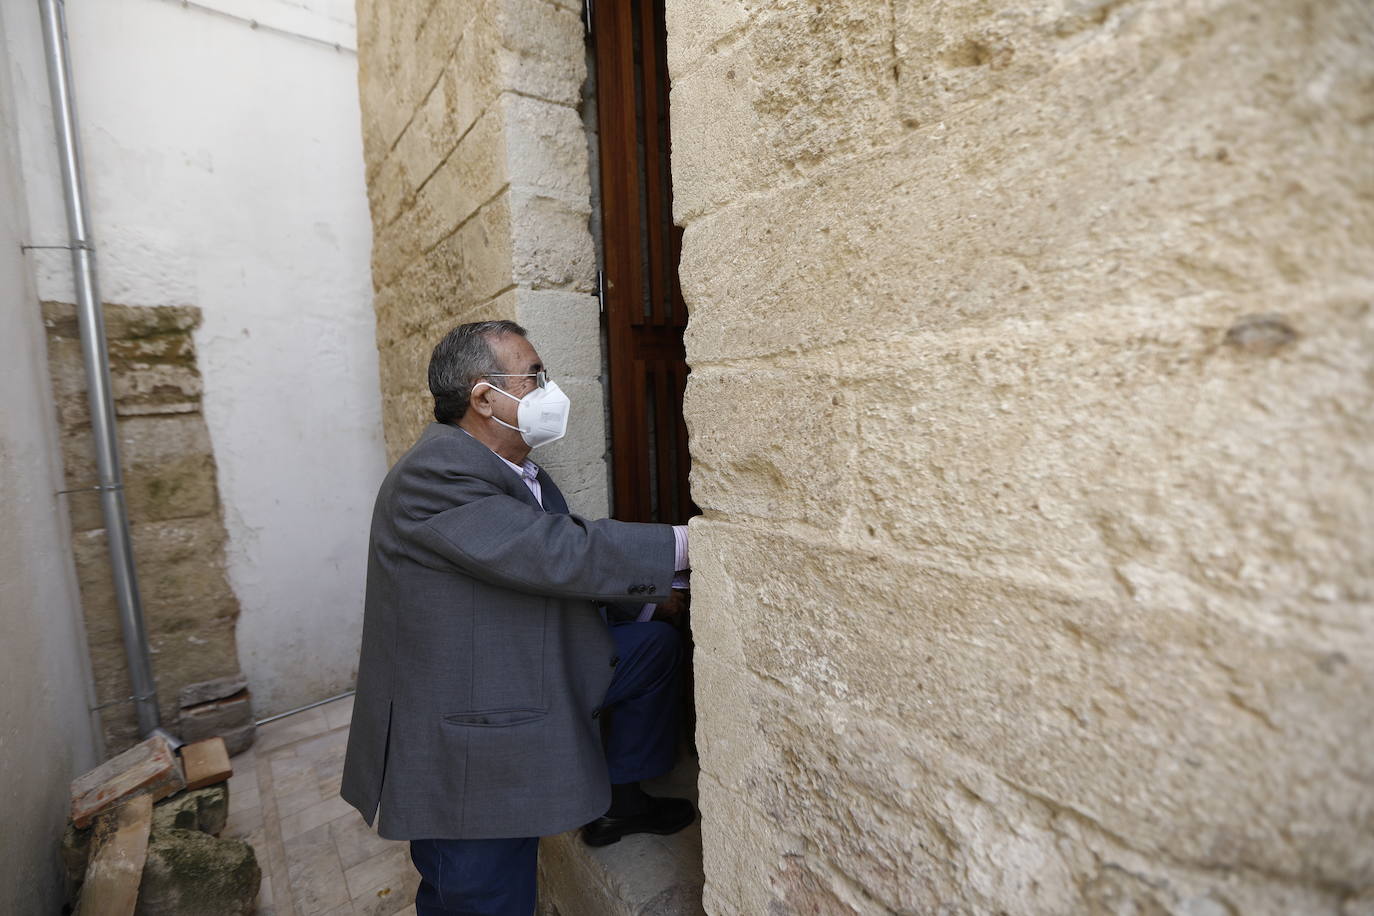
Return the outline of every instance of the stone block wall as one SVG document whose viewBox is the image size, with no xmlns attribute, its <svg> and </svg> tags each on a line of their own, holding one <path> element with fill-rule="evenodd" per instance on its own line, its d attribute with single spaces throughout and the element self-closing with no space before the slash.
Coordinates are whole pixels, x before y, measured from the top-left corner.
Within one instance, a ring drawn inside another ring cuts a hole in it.
<svg viewBox="0 0 1374 916">
<path fill-rule="evenodd" d="M 417 0 L 359 0 L 359 75 L 369 199 L 374 226 L 373 271 L 385 433 L 389 461 L 406 450 L 433 415 L 425 374 L 431 347 L 452 327 L 467 320 L 512 319 L 525 326 L 550 371 L 574 402 L 568 437 L 532 456 L 555 476 L 576 512 L 604 516 L 607 504 L 598 307 L 594 296 L 595 252 L 588 226 L 591 210 L 587 142 L 579 110 L 585 71 L 581 3 L 543 0 L 471 0 L 439 4 Z"/>
<path fill-rule="evenodd" d="M 112 383 L 133 546 L 162 719 L 173 730 L 180 711 L 178 697 L 181 687 L 238 672 L 235 632 L 239 606 L 226 578 L 223 553 L 225 534 L 213 453 L 201 408 L 201 383 L 192 336 L 201 316 L 193 307 L 132 307 L 107 304 L 105 314 Z M 98 703 L 109 704 L 101 712 L 108 754 L 119 753 L 139 739 L 129 680 L 98 495 L 90 488 L 98 482 L 76 316 L 71 304 L 44 303 L 49 362 L 63 453 L 65 501 L 71 518 L 73 548 Z"/>
<path fill-rule="evenodd" d="M 670 2 L 668 11 L 676 220 L 686 227 L 681 280 L 691 312 L 687 405 L 693 460 L 694 625 L 707 909 L 713 913 L 1021 913 L 1354 914 L 1374 911 L 1374 411 L 1374 21 L 1362 0 L 1127 0 L 1010 4 L 894 0 Z"/>
</svg>

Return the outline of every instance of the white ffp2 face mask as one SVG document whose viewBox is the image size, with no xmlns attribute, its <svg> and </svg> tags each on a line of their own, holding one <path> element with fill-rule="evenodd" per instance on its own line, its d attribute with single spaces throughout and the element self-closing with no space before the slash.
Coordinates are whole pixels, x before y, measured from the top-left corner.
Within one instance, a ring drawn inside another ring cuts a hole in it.
<svg viewBox="0 0 1374 916">
<path fill-rule="evenodd" d="M 506 423 L 493 415 L 492 419 L 499 424 L 520 433 L 524 442 L 532 448 L 556 441 L 565 435 L 570 408 L 570 400 L 554 381 L 550 381 L 542 388 L 536 388 L 523 397 L 519 398 L 488 382 L 483 381 L 474 386 L 473 391 L 484 385 L 518 402 L 517 418 L 518 426 Z"/>
</svg>

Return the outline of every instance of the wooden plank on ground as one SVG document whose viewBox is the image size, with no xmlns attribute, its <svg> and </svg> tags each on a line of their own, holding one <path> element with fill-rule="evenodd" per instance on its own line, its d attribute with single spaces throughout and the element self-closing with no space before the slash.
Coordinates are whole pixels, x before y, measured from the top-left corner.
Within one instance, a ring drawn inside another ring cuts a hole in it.
<svg viewBox="0 0 1374 916">
<path fill-rule="evenodd" d="M 71 787 L 72 819 L 77 827 L 84 828 L 103 810 L 134 794 L 148 793 L 155 801 L 181 790 L 185 786 L 179 763 L 169 742 L 162 737 L 153 736 L 74 780 Z"/>
<path fill-rule="evenodd" d="M 82 886 L 77 916 L 130 916 L 134 913 L 146 857 L 152 817 L 153 798 L 146 793 L 130 799 L 119 807 L 107 810 L 97 818 L 92 843 L 92 853 Z"/>
<path fill-rule="evenodd" d="M 226 746 L 222 737 L 217 736 L 206 740 L 183 746 L 181 752 L 186 785 L 187 789 L 195 789 L 225 781 L 233 774 Z"/>
</svg>

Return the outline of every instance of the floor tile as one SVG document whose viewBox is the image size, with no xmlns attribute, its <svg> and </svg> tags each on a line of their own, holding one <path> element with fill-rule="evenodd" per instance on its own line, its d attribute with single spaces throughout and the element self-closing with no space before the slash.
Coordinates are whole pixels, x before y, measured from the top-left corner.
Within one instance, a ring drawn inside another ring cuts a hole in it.
<svg viewBox="0 0 1374 916">
<path fill-rule="evenodd" d="M 281 818 L 280 829 L 283 842 L 288 841 L 305 832 L 330 822 L 354 811 L 352 807 L 340 797 L 334 796 Z"/>
<path fill-rule="evenodd" d="M 261 808 L 255 805 L 251 807 L 240 805 L 231 799 L 228 817 L 225 826 L 220 835 L 224 837 L 246 837 L 263 826 L 263 820 Z"/>
<path fill-rule="evenodd" d="M 402 848 L 408 855 L 408 844 L 381 838 L 355 811 L 352 817 L 342 817 L 330 822 L 330 829 L 342 866 L 348 869 L 376 856 L 395 848 Z"/>
<path fill-rule="evenodd" d="M 326 800 L 321 792 L 317 783 L 311 783 L 298 791 L 287 795 L 278 795 L 275 800 L 276 809 L 280 818 L 284 819 Z"/>
<path fill-rule="evenodd" d="M 254 782 L 250 785 L 241 784 L 239 789 L 230 788 L 229 793 L 231 811 L 233 807 L 255 808 L 260 806 L 261 798 L 256 782 L 256 773 L 254 773 Z"/>
<path fill-rule="evenodd" d="M 364 892 L 378 886 L 397 880 L 400 876 L 415 871 L 408 857 L 408 850 L 400 845 L 361 862 L 345 871 L 345 878 L 349 893 L 355 898 Z"/>
<path fill-rule="evenodd" d="M 341 866 L 327 825 L 322 825 L 282 842 L 285 855 L 285 878 L 291 901 L 300 916 L 318 916 L 350 900 Z"/>
<path fill-rule="evenodd" d="M 318 780 L 310 759 L 296 756 L 293 750 L 285 749 L 273 753 L 267 756 L 271 769 L 273 780 L 273 795 L 278 798 L 294 793 L 306 787 L 315 785 Z"/>
<path fill-rule="evenodd" d="M 254 748 L 258 754 L 285 746 L 297 741 L 317 735 L 329 729 L 323 712 L 318 707 L 280 719 L 258 728 Z"/>
<path fill-rule="evenodd" d="M 392 916 L 400 911 L 409 909 L 413 914 L 415 897 L 420 881 L 420 877 L 413 867 L 408 867 L 403 871 L 398 871 L 390 880 L 375 887 L 366 889 L 354 897 L 353 904 L 355 916 Z"/>
<path fill-rule="evenodd" d="M 347 744 L 348 734 L 346 727 L 301 740 L 292 745 L 291 749 L 297 757 L 311 761 L 334 758 L 342 759 Z"/>
</svg>

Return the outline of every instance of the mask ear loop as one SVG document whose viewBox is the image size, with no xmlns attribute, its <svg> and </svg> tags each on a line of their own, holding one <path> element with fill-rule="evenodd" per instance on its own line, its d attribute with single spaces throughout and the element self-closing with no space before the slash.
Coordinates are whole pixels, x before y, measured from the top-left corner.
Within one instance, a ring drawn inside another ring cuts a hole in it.
<svg viewBox="0 0 1374 916">
<path fill-rule="evenodd" d="M 503 394 L 519 403 L 523 400 L 486 381 L 480 381 L 470 390 L 470 399 L 479 387 L 485 385 L 493 390 Z M 504 427 L 520 433 L 523 438 L 524 432 L 520 427 L 505 422 L 501 420 L 493 414 L 491 419 Z"/>
</svg>

